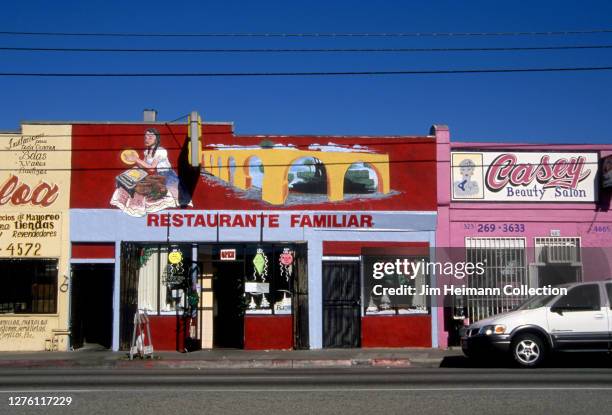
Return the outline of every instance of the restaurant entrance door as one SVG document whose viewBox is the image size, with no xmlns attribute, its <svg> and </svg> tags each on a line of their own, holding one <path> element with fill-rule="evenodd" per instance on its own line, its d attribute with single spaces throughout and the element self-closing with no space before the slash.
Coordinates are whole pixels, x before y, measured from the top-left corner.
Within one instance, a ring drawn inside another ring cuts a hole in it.
<svg viewBox="0 0 612 415">
<path fill-rule="evenodd" d="M 93 346 L 98 345 L 109 349 L 112 344 L 112 324 L 113 320 L 112 307 L 114 268 L 114 264 L 74 264 L 72 268 L 71 299 L 71 344 L 74 349 L 81 348 L 87 345 Z"/>
<path fill-rule="evenodd" d="M 244 268 L 243 261 L 232 261 L 230 262 L 218 262 L 213 265 L 212 287 L 214 293 L 213 316 L 213 344 L 215 348 L 243 348 L 244 326 Z"/>
</svg>

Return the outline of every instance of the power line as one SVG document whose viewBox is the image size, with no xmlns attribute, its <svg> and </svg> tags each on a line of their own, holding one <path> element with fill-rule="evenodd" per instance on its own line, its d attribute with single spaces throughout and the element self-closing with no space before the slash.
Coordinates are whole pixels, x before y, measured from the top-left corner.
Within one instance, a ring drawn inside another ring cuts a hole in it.
<svg viewBox="0 0 612 415">
<path fill-rule="evenodd" d="M 46 172 L 51 171 L 81 171 L 85 172 L 92 171 L 124 171 L 132 166 L 123 166 L 121 167 L 79 167 L 57 168 L 24 167 L 20 168 L 0 168 L 0 171 L 17 172 L 26 172 L 42 171 Z M 249 163 L 251 164 L 229 165 L 230 164 L 215 165 L 208 167 L 209 169 L 228 168 L 261 167 L 281 167 L 302 166 L 301 164 L 291 163 L 292 164 L 282 163 L 265 164 L 263 163 Z M 390 164 L 413 163 L 434 163 L 437 161 L 433 159 L 423 159 L 421 160 L 393 160 L 369 163 L 365 164 Z M 322 164 L 326 165 L 349 165 L 358 164 L 362 162 L 331 162 Z M 314 156 L 310 157 L 306 156 L 300 158 L 317 158 Z"/>
<path fill-rule="evenodd" d="M 37 52 L 61 52 L 80 53 L 84 52 L 101 53 L 402 53 L 425 52 L 476 52 L 539 51 L 572 50 L 605 49 L 611 49 L 612 45 L 561 45 L 556 46 L 510 47 L 465 47 L 455 48 L 451 47 L 439 48 L 178 48 L 167 49 L 151 48 L 88 48 L 44 47 L 16 47 L 0 46 L 0 51 Z"/>
<path fill-rule="evenodd" d="M 382 71 L 348 71 L 294 72 L 222 72 L 146 73 L 98 73 L 92 72 L 88 73 L 80 72 L 65 73 L 41 72 L 0 72 L 0 76 L 7 77 L 119 77 L 183 77 L 267 77 L 320 76 L 367 76 L 390 75 L 428 75 L 463 74 L 502 73 L 526 73 L 549 72 L 605 71 L 612 70 L 612 65 L 602 67 L 556 67 L 534 68 L 511 68 L 477 69 L 437 70 L 404 70 Z"/>
<path fill-rule="evenodd" d="M 6 168 L 0 168 L 0 171 L 16 172 L 18 173 L 23 172 L 27 173 L 37 171 L 45 172 L 52 171 L 80 171 L 84 172 L 93 171 L 124 171 L 130 168 L 129 165 L 120 167 L 79 167 L 59 168 L 23 167 L 14 169 Z M 210 163 L 202 163 L 208 167 L 202 168 L 202 174 L 207 170 L 214 170 L 251 167 L 255 168 L 262 167 L 265 169 L 267 167 L 294 167 L 311 166 L 295 162 L 293 163 L 256 163 L 252 162 L 248 164 L 214 164 L 210 167 Z M 396 160 L 364 162 L 360 161 L 342 162 L 320 162 L 324 166 L 330 166 L 334 165 L 339 166 L 346 165 L 350 166 L 356 164 L 374 165 L 385 164 L 390 165 L 394 164 L 429 163 L 435 163 L 439 161 L 434 159 L 414 159 L 412 160 Z M 480 164 L 475 164 L 469 167 L 503 167 L 508 165 L 501 163 L 484 163 Z M 600 161 L 591 162 L 585 161 L 580 165 L 590 165 L 599 166 Z M 315 155 L 299 157 L 296 161 L 309 158 L 318 159 Z M 535 168 L 545 164 L 544 163 L 527 163 Z M 449 164 L 449 168 L 459 168 L 464 166 Z"/>
<path fill-rule="evenodd" d="M 296 33 L 252 33 L 226 32 L 194 33 L 168 33 L 150 32 L 146 33 L 124 32 L 64 32 L 42 31 L 0 31 L 0 35 L 17 36 L 53 36 L 76 37 L 244 37 L 267 38 L 341 38 L 345 37 L 352 38 L 370 37 L 377 38 L 410 37 L 461 37 L 476 36 L 480 37 L 495 36 L 558 36 L 612 33 L 612 28 L 603 28 L 601 29 L 567 30 L 549 31 L 515 31 L 481 32 L 353 32 L 318 32 Z"/>
<path fill-rule="evenodd" d="M 249 134 L 236 135 L 227 132 L 201 131 L 201 135 L 222 136 L 232 134 L 232 137 L 239 140 L 246 140 L 250 139 L 254 140 L 279 139 L 286 140 L 288 137 L 296 139 L 358 139 L 371 140 L 390 139 L 398 140 L 413 139 L 425 139 L 433 137 L 426 135 L 385 135 L 383 134 L 375 136 L 350 134 L 345 135 L 331 134 L 326 135 L 322 134 L 296 134 L 292 135 L 268 134 L 247 135 Z M 144 131 L 140 133 L 84 133 L 62 134 L 24 134 L 17 132 L 0 132 L 0 139 L 3 136 L 20 136 L 30 138 L 62 138 L 71 137 L 77 139 L 83 139 L 91 137 L 103 138 L 112 137 L 144 137 Z M 64 123 L 56 122 L 48 125 L 67 125 L 76 126 L 89 125 L 98 126 L 102 125 L 125 126 L 135 125 L 150 126 L 160 126 L 159 121 L 155 123 L 144 122 L 134 122 L 130 124 L 119 122 L 116 125 L 111 122 L 101 121 L 100 124 L 92 123 L 81 123 L 77 121 L 68 121 Z M 188 126 L 181 123 L 170 126 L 179 128 Z M 259 145 L 259 142 L 254 144 L 246 144 L 243 146 L 248 146 Z M 45 122 L 37 122 L 37 125 L 45 125 Z M 554 143 L 542 143 L 542 145 L 550 145 Z M 401 143 L 389 142 L 388 144 L 399 144 Z M 31 125 L 27 122 L 24 122 L 25 125 Z M 350 144 L 356 144 L 353 140 Z M 203 123 L 203 125 L 211 125 L 209 124 Z"/>
<path fill-rule="evenodd" d="M 563 153 L 573 150 L 577 155 L 581 152 L 594 152 L 598 150 L 581 149 L 577 153 L 575 147 L 587 145 L 597 147 L 599 144 L 569 143 L 534 143 L 530 144 L 510 143 L 498 143 L 483 142 L 483 146 L 458 147 L 451 150 L 457 152 L 476 151 L 485 152 L 495 150 L 499 152 L 504 151 L 514 151 L 526 148 L 532 148 L 545 150 L 550 153 Z M 367 150 L 375 150 L 381 147 L 396 146 L 435 145 L 431 140 L 426 141 L 408 142 L 413 138 L 408 136 L 406 140 L 400 139 L 393 142 L 384 142 L 352 143 L 361 147 L 354 148 L 347 144 L 333 143 L 319 144 L 315 147 L 324 147 L 337 148 L 359 152 L 377 154 Z M 203 151 L 258 150 L 269 149 L 305 149 L 311 151 L 318 151 L 318 149 L 310 149 L 316 144 L 276 144 L 272 147 L 262 147 L 258 143 L 241 145 L 236 144 L 226 147 L 219 147 L 212 144 L 204 144 Z M 0 152 L 17 153 L 26 151 L 33 152 L 100 152 L 123 151 L 129 149 L 125 147 L 113 147 L 79 148 L 74 148 L 32 149 L 0 149 Z M 166 150 L 182 150 L 184 146 L 173 146 L 163 145 Z M 149 147 L 136 147 L 128 148 L 137 151 L 146 151 Z M 550 146 L 565 146 L 570 148 L 550 150 Z M 76 136 L 72 139 L 84 138 Z M 610 144 L 601 144 L 605 146 Z"/>
</svg>

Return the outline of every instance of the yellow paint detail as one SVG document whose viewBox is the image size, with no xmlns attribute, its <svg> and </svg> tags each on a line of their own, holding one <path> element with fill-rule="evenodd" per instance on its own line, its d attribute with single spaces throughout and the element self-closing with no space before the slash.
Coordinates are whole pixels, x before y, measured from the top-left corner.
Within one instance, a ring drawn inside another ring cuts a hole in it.
<svg viewBox="0 0 612 415">
<path fill-rule="evenodd" d="M 132 178 L 136 180 L 140 179 L 142 175 L 140 171 L 135 169 L 134 170 L 130 170 L 127 174 L 130 178 Z"/>
<path fill-rule="evenodd" d="M 329 201 L 340 201 L 344 199 L 344 178 L 349 167 L 355 163 L 368 163 L 375 170 L 378 177 L 378 192 L 385 194 L 390 193 L 389 158 L 388 154 L 376 154 L 361 152 L 333 152 L 281 149 L 263 149 L 229 150 L 208 150 L 203 152 L 202 163 L 206 172 L 240 189 L 245 190 L 251 186 L 251 178 L 249 172 L 249 161 L 254 157 L 259 158 L 264 166 L 262 185 L 262 200 L 274 205 L 284 205 L 288 194 L 288 175 L 291 165 L 299 159 L 310 157 L 318 159 L 324 164 L 327 175 L 327 189 Z M 230 175 L 230 157 L 235 161 L 235 168 Z"/>
</svg>

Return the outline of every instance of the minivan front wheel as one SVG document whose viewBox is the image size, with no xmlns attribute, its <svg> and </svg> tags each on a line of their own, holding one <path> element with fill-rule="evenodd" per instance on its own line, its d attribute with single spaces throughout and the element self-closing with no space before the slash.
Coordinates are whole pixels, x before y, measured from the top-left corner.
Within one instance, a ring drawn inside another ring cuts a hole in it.
<svg viewBox="0 0 612 415">
<path fill-rule="evenodd" d="M 521 366 L 526 367 L 535 367 L 540 365 L 544 360 L 546 352 L 546 346 L 539 336 L 532 334 L 522 334 L 513 340 L 511 349 L 514 360 Z"/>
</svg>

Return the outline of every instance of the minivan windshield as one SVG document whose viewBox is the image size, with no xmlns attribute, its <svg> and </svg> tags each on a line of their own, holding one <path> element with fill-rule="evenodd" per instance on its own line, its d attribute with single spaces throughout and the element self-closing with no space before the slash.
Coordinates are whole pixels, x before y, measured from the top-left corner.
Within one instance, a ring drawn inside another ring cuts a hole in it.
<svg viewBox="0 0 612 415">
<path fill-rule="evenodd" d="M 539 308 L 549 303 L 557 295 L 549 295 L 547 296 L 535 296 L 530 298 L 519 306 L 516 310 L 529 310 Z"/>
</svg>

